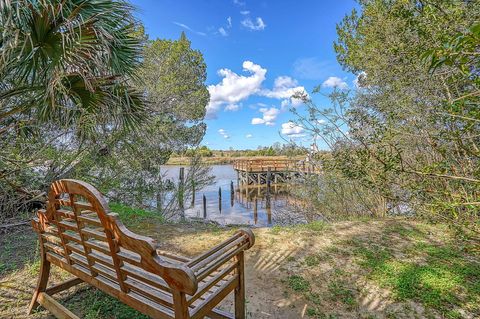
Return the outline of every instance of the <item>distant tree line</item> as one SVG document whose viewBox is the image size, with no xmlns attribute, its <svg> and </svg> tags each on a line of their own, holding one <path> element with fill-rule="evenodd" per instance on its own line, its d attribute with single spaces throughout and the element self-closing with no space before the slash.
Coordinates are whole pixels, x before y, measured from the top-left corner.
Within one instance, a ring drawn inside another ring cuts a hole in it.
<svg viewBox="0 0 480 319">
<path fill-rule="evenodd" d="M 338 38 L 334 45 L 338 61 L 346 70 L 357 74 L 356 87 L 350 90 L 335 89 L 330 95 L 332 106 L 329 110 L 319 107 L 304 97 L 308 107 L 308 117 L 298 115 L 297 121 L 314 135 L 323 138 L 333 152 L 324 162 L 330 173 L 317 182 L 316 205 L 325 214 L 329 211 L 375 214 L 411 214 L 450 224 L 480 230 L 480 6 L 478 1 L 360 0 L 361 12 L 355 10 L 337 25 Z M 320 87 L 313 92 L 320 93 Z"/>
<path fill-rule="evenodd" d="M 228 150 L 213 150 L 204 145 L 197 148 L 190 148 L 182 152 L 176 152 L 172 153 L 172 157 L 191 157 L 197 155 L 204 157 L 244 157 L 267 156 L 285 156 L 289 157 L 294 156 L 306 156 L 309 150 L 293 143 L 282 144 L 277 142 L 270 146 L 259 146 L 255 149 L 236 150 L 232 148 Z"/>
</svg>

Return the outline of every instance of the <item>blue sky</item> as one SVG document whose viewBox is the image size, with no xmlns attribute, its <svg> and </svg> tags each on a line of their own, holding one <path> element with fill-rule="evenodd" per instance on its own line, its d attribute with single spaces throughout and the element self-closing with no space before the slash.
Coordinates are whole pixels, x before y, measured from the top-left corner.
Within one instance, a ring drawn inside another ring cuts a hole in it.
<svg viewBox="0 0 480 319">
<path fill-rule="evenodd" d="M 309 141 L 301 127 L 296 127 L 289 121 L 295 118 L 288 110 L 292 105 L 301 112 L 305 107 L 288 97 L 294 92 L 303 91 L 310 93 L 315 86 L 321 85 L 326 93 L 335 86 L 340 88 L 353 87 L 354 75 L 343 71 L 336 61 L 333 45 L 336 35 L 336 24 L 357 5 L 353 0 L 271 0 L 267 1 L 229 0 L 193 0 L 189 1 L 175 0 L 131 0 L 137 8 L 137 16 L 143 21 L 150 38 L 177 39 L 183 30 L 192 43 L 192 47 L 202 52 L 207 66 L 207 84 L 212 98 L 207 108 L 207 132 L 202 143 L 214 149 L 244 149 L 270 145 L 276 142 L 293 139 L 306 145 Z M 319 106 L 328 107 L 328 99 L 316 94 L 313 99 Z"/>
</svg>

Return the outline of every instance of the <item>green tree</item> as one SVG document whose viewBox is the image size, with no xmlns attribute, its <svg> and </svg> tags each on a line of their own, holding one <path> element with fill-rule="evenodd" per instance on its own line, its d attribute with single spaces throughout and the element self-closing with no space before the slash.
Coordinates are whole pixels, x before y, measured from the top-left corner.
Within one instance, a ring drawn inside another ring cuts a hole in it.
<svg viewBox="0 0 480 319">
<path fill-rule="evenodd" d="M 478 63 L 479 41 L 477 25 L 480 17 L 478 1 L 409 1 L 360 0 L 361 13 L 354 11 L 337 26 L 338 39 L 334 45 L 338 60 L 345 69 L 359 75 L 357 88 L 349 92 L 337 90 L 331 94 L 332 108 L 326 110 L 319 108 L 309 101 L 309 117 L 298 117 L 303 125 L 329 144 L 333 152 L 333 166 L 346 177 L 382 196 L 386 211 L 395 212 L 409 210 L 424 217 L 477 226 L 478 200 L 480 190 L 479 151 L 479 100 Z M 318 125 L 318 119 L 327 119 L 327 124 Z"/>
<path fill-rule="evenodd" d="M 145 107 L 141 92 L 137 92 L 132 85 L 140 61 L 141 41 L 132 35 L 138 24 L 132 15 L 132 7 L 124 1 L 106 0 L 71 0 L 67 1 L 47 0 L 13 0 L 0 2 L 0 210 L 3 216 L 25 210 L 31 201 L 37 199 L 51 179 L 66 176 L 85 153 L 102 151 L 96 142 L 98 137 L 108 136 L 120 129 L 131 129 L 137 127 L 146 120 Z M 60 151 L 66 148 L 72 151 L 68 154 Z"/>
<path fill-rule="evenodd" d="M 168 160 L 172 152 L 182 153 L 197 146 L 202 139 L 205 132 L 205 124 L 202 122 L 209 96 L 205 83 L 206 77 L 206 66 L 200 51 L 192 49 L 190 42 L 183 33 L 179 40 L 151 40 L 146 42 L 143 53 L 143 59 L 139 72 L 139 80 L 136 84 L 139 90 L 143 89 L 148 105 L 148 121 L 142 125 L 140 130 L 124 131 L 113 141 L 106 141 L 106 154 L 92 159 L 96 163 L 96 168 L 92 170 L 89 164 L 75 172 L 80 178 L 89 178 L 102 189 L 124 203 L 142 206 L 150 199 L 157 198 L 157 203 L 165 202 L 163 198 L 166 192 L 162 167 Z M 203 181 L 195 180 L 197 190 L 201 188 Z M 157 204 L 159 211 L 161 205 Z M 190 185 L 192 181 L 186 181 Z"/>
</svg>

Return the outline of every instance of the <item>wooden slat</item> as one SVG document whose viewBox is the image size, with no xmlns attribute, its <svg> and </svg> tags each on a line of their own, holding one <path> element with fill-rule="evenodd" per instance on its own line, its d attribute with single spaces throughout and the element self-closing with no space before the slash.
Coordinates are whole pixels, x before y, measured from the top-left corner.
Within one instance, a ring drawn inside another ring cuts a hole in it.
<svg viewBox="0 0 480 319">
<path fill-rule="evenodd" d="M 66 238 L 67 240 L 76 242 L 81 244 L 81 239 L 79 235 L 75 233 L 69 232 L 64 232 L 63 231 L 62 236 Z"/>
<path fill-rule="evenodd" d="M 214 261 L 205 268 L 200 271 L 197 275 L 197 280 L 202 280 L 206 277 L 213 271 L 236 255 L 241 251 L 246 250 L 249 244 L 245 243 L 237 249 L 233 251 L 226 255 L 224 255 L 220 258 L 219 259 Z"/>
<path fill-rule="evenodd" d="M 86 227 L 82 229 L 82 233 L 91 237 L 104 241 L 107 239 L 105 233 L 101 231 L 98 229 L 94 229 L 87 227 Z"/>
<path fill-rule="evenodd" d="M 229 280 L 222 284 L 220 288 L 218 289 L 218 293 L 210 295 L 209 297 L 205 299 L 202 303 L 197 306 L 191 315 L 191 319 L 202 318 L 208 314 L 211 309 L 221 301 L 236 287 L 237 283 L 237 274 Z"/>
<path fill-rule="evenodd" d="M 241 236 L 241 237 L 233 241 L 227 245 L 217 250 L 212 253 L 206 258 L 202 259 L 196 264 L 192 267 L 192 271 L 196 272 L 207 266 L 209 264 L 216 261 L 216 259 L 224 254 L 228 253 L 229 251 L 233 249 L 237 249 L 239 244 L 243 243 L 243 242 L 248 240 L 245 236 Z"/>
<path fill-rule="evenodd" d="M 138 294 L 146 296 L 148 298 L 160 303 L 161 304 L 170 308 L 174 307 L 173 306 L 173 299 L 171 293 L 166 292 L 156 288 L 150 285 L 148 285 L 140 281 L 136 280 L 132 278 L 126 278 L 125 283 L 128 287 L 130 289 L 138 293 Z"/>
<path fill-rule="evenodd" d="M 102 227 L 102 224 L 100 220 L 96 217 L 94 217 L 95 213 L 91 215 L 87 214 L 89 215 L 83 214 L 77 216 L 78 220 L 95 226 L 98 227 Z"/>
<path fill-rule="evenodd" d="M 63 229 L 71 230 L 75 232 L 78 232 L 78 228 L 75 222 L 73 221 L 63 220 L 56 223 L 58 228 L 59 227 Z"/>
<path fill-rule="evenodd" d="M 222 280 L 237 267 L 237 263 L 225 268 L 217 273 L 217 274 L 207 281 L 202 282 L 199 286 L 197 293 L 188 300 L 187 300 L 190 305 L 194 302 Z"/>
<path fill-rule="evenodd" d="M 40 292 L 38 296 L 38 303 L 42 305 L 42 306 L 50 311 L 56 318 L 61 319 L 80 319 L 79 317 L 74 314 L 69 310 L 63 306 L 46 293 L 42 292 Z"/>
<path fill-rule="evenodd" d="M 63 248 L 64 247 L 60 246 L 47 242 L 46 242 L 43 244 L 45 248 L 49 251 L 53 252 L 61 256 L 65 257 L 65 253 Z"/>
<path fill-rule="evenodd" d="M 76 207 L 80 209 L 81 210 L 85 210 L 92 211 L 94 210 L 93 206 L 89 203 L 87 202 L 75 201 L 74 203 Z"/>
<path fill-rule="evenodd" d="M 128 276 L 130 276 L 136 279 L 163 290 L 171 292 L 171 290 L 165 280 L 159 276 L 146 271 L 142 269 L 132 265 L 125 263 L 120 269 Z"/>
<path fill-rule="evenodd" d="M 110 250 L 107 244 L 107 243 L 93 239 L 90 239 L 85 241 L 85 245 L 91 248 L 102 252 L 106 254 L 110 254 Z"/>
<path fill-rule="evenodd" d="M 188 264 L 189 267 L 192 267 L 206 258 L 215 253 L 237 239 L 241 236 L 243 236 L 240 234 L 236 234 L 236 236 L 233 236 L 226 240 L 220 244 L 210 249 L 206 252 L 190 261 Z"/>
<path fill-rule="evenodd" d="M 75 277 L 75 278 L 70 279 L 61 283 L 46 289 L 46 293 L 51 296 L 59 292 L 63 291 L 81 283 L 84 281 L 79 278 Z"/>
</svg>

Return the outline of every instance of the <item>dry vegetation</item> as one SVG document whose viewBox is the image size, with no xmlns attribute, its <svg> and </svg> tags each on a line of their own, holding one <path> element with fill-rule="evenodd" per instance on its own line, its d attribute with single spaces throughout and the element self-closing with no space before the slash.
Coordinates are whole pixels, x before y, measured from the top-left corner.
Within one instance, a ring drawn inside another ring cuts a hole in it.
<svg viewBox="0 0 480 319">
<path fill-rule="evenodd" d="M 377 221 L 366 220 L 328 224 L 316 223 L 300 226 L 254 229 L 258 241 L 247 253 L 247 300 L 248 318 L 478 318 L 480 314 L 480 253 L 477 243 L 456 235 L 443 226 L 433 226 L 402 219 L 388 219 Z M 35 236 L 28 226 L 0 235 L 0 318 L 25 318 L 25 309 L 36 281 L 38 262 Z M 168 224 L 145 222 L 144 217 L 130 216 L 130 228 L 156 238 L 163 247 L 186 255 L 194 255 L 229 236 L 235 229 L 201 224 Z M 97 290 L 81 285 L 60 295 L 62 303 L 85 318 L 145 318 L 144 316 Z M 58 282 L 69 275 L 56 270 L 54 277 Z M 39 311 L 31 318 L 49 318 L 47 311 Z M 232 307 L 231 299 L 224 302 L 223 307 L 228 309 Z"/>
</svg>

